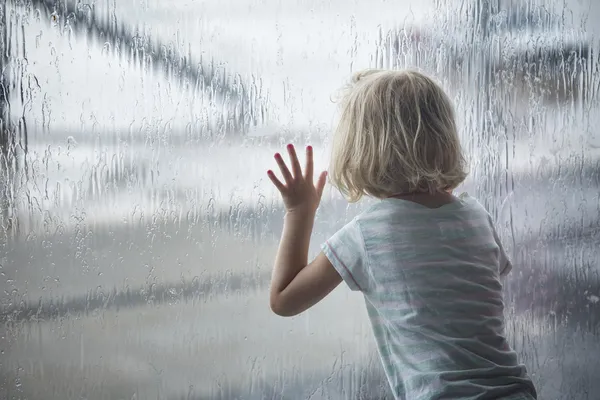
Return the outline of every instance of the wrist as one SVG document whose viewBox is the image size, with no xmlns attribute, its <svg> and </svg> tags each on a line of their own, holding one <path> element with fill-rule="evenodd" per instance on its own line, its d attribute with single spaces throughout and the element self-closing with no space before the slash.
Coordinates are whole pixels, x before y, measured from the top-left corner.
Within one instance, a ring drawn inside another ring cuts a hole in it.
<svg viewBox="0 0 600 400">
<path fill-rule="evenodd" d="M 295 208 L 290 210 L 286 210 L 285 217 L 286 219 L 290 219 L 305 220 L 314 219 L 316 215 L 316 210 L 314 210 L 310 208 Z"/>
<path fill-rule="evenodd" d="M 307 210 L 295 210 L 287 210 L 284 218 L 284 222 L 291 225 L 301 229 L 312 229 L 316 213 L 315 211 Z"/>
</svg>

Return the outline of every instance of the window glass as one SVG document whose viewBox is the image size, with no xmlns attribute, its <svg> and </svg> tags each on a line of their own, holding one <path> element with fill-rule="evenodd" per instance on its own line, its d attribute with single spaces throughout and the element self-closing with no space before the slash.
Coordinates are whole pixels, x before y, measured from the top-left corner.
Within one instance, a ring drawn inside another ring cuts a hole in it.
<svg viewBox="0 0 600 400">
<path fill-rule="evenodd" d="M 271 269 L 282 226 L 283 206 L 265 172 L 274 166 L 272 156 L 289 142 L 316 147 L 317 168 L 327 168 L 329 144 L 336 108 L 331 98 L 352 72 L 365 68 L 419 68 L 438 78 L 455 102 L 463 145 L 469 156 L 470 176 L 460 191 L 468 191 L 489 208 L 515 267 L 505 282 L 507 335 L 531 373 L 541 398 L 594 399 L 600 396 L 597 324 L 600 319 L 599 210 L 600 127 L 597 22 L 600 4 L 593 0 L 542 1 L 450 0 L 401 1 L 363 0 L 292 1 L 222 0 L 191 1 L 125 0 L 78 1 L 8 0 L 0 7 L 1 46 L 0 137 L 0 331 L 0 397 L 10 399 L 136 399 L 390 398 L 361 296 L 340 285 L 326 300 L 292 320 L 277 317 L 269 310 L 268 291 Z M 311 252 L 370 202 L 348 205 L 334 189 L 327 189 L 316 222 Z"/>
</svg>

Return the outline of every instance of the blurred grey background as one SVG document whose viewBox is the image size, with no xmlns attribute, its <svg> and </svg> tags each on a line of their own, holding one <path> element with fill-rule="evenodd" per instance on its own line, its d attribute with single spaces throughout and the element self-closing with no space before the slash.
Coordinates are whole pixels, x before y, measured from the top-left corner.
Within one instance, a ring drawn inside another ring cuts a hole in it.
<svg viewBox="0 0 600 400">
<path fill-rule="evenodd" d="M 316 147 L 318 168 L 327 168 L 330 131 L 336 119 L 331 97 L 353 71 L 365 68 L 418 68 L 436 76 L 454 99 L 464 146 L 469 155 L 471 175 L 462 189 L 479 198 L 492 212 L 516 268 L 505 282 L 507 333 L 536 382 L 541 399 L 599 399 L 600 241 L 600 133 L 598 37 L 600 5 L 596 0 L 517 1 L 483 0 L 327 1 L 215 0 L 194 1 L 124 0 L 6 0 L 1 10 L 0 173 L 0 399 L 389 399 L 361 296 L 341 287 L 319 305 L 294 319 L 280 319 L 269 312 L 267 297 L 270 270 L 282 223 L 282 205 L 265 172 L 272 167 L 272 154 L 289 142 Z M 334 190 L 327 190 L 317 219 L 312 250 L 365 206 L 348 206 Z"/>
</svg>

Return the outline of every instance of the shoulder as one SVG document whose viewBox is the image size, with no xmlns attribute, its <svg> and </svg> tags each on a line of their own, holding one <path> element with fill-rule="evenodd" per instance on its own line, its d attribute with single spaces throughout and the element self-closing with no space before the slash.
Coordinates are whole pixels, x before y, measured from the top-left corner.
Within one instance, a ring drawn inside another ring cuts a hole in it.
<svg viewBox="0 0 600 400">
<path fill-rule="evenodd" d="M 384 201 L 379 201 L 368 206 L 360 213 L 352 221 L 359 230 L 364 231 L 368 231 L 372 229 L 377 229 L 377 227 L 390 222 L 390 220 L 397 211 L 390 207 L 390 204 Z"/>
<path fill-rule="evenodd" d="M 491 216 L 489 212 L 484 205 L 479 202 L 475 197 L 470 196 L 467 192 L 464 192 L 457 196 L 460 201 L 471 211 L 473 211 L 481 216 L 491 220 Z"/>
<path fill-rule="evenodd" d="M 379 200 L 368 205 L 361 213 L 356 216 L 356 219 L 359 224 L 366 224 L 378 221 L 379 220 L 387 220 L 392 215 L 401 214 L 405 211 L 405 207 L 402 206 L 403 202 L 394 202 L 387 199 Z"/>
<path fill-rule="evenodd" d="M 474 197 L 473 197 L 467 192 L 462 192 L 461 194 L 456 197 L 464 204 L 476 206 L 476 207 L 485 209 L 483 205 Z"/>
</svg>

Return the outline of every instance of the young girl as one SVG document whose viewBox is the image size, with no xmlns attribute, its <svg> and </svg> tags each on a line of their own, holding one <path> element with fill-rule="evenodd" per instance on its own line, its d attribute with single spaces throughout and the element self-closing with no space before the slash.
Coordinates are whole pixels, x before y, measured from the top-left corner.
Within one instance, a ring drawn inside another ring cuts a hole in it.
<svg viewBox="0 0 600 400">
<path fill-rule="evenodd" d="M 503 298 L 500 277 L 508 273 L 512 266 L 501 245 L 489 214 L 476 200 L 468 196 L 454 197 L 451 192 L 467 177 L 450 99 L 435 82 L 419 72 L 368 70 L 355 75 L 343 98 L 341 118 L 334 137 L 330 171 L 332 183 L 353 203 L 366 195 L 382 200 L 356 217 L 325 243 L 315 260 L 308 264 L 308 248 L 315 215 L 327 178 L 324 171 L 313 185 L 313 154 L 310 146 L 306 149 L 307 163 L 303 174 L 293 146 L 288 144 L 291 172 L 279 154 L 274 155 L 285 183 L 268 170 L 269 177 L 281 193 L 286 209 L 284 228 L 274 268 L 270 296 L 270 307 L 279 316 L 294 316 L 315 305 L 343 281 L 353 290 L 363 293 L 381 359 L 393 393 L 397 399 L 418 400 L 449 399 L 536 399 L 537 395 L 533 383 L 504 336 Z"/>
</svg>

